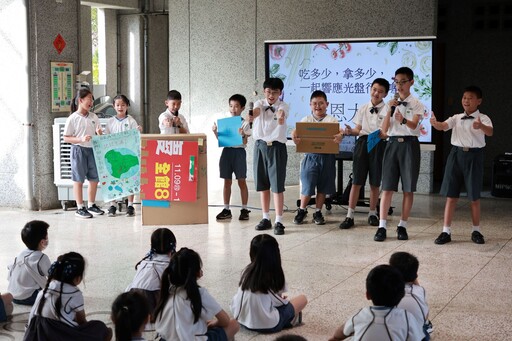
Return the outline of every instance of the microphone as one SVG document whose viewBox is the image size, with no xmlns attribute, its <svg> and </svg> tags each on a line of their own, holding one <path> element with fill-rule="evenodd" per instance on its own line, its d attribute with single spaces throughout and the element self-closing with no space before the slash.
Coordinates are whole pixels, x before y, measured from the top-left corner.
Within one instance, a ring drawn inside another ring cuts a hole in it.
<svg viewBox="0 0 512 341">
<path fill-rule="evenodd" d="M 176 117 L 178 117 L 179 113 L 178 111 L 174 111 L 176 112 L 171 112 L 172 115 Z M 173 121 L 173 127 L 176 127 L 175 123 Z"/>
<path fill-rule="evenodd" d="M 248 115 L 252 117 L 253 116 L 253 112 L 254 104 L 253 102 L 249 102 L 248 105 Z M 249 124 L 251 130 L 252 128 L 253 123 L 251 122 Z"/>
<path fill-rule="evenodd" d="M 396 106 L 392 106 L 391 109 L 391 116 L 392 118 L 396 109 Z M 399 100 L 399 94 L 397 91 L 394 96 L 395 101 L 396 100 Z"/>
</svg>

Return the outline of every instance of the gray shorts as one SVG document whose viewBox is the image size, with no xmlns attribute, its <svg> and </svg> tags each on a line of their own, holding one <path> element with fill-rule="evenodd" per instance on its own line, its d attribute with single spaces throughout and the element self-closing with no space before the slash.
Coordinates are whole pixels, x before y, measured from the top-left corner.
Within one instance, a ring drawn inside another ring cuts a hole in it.
<svg viewBox="0 0 512 341">
<path fill-rule="evenodd" d="M 234 172 L 236 179 L 245 179 L 247 176 L 247 171 L 246 152 L 245 148 L 235 148 L 225 147 L 222 152 L 220 159 L 219 165 L 220 173 L 220 178 L 225 179 L 231 179 Z"/>
<path fill-rule="evenodd" d="M 389 138 L 383 157 L 382 174 L 382 191 L 398 191 L 398 185 L 400 179 L 402 181 L 402 192 L 415 192 L 419 175 L 420 161 L 420 145 L 417 136 L 394 136 Z"/>
<path fill-rule="evenodd" d="M 369 182 L 371 186 L 380 187 L 382 176 L 382 165 L 383 157 L 386 146 L 386 141 L 382 140 L 368 153 L 367 148 L 367 135 L 358 138 L 354 149 L 353 160 L 353 178 L 352 183 L 355 185 L 365 185 L 368 173 L 369 175 Z"/>
<path fill-rule="evenodd" d="M 305 196 L 311 196 L 315 194 L 315 188 L 317 189 L 318 193 L 329 194 L 335 193 L 335 181 L 336 171 L 335 162 L 336 162 L 334 154 L 326 154 L 306 153 L 301 165 L 301 172 L 300 176 L 302 185 L 301 194 Z"/>
<path fill-rule="evenodd" d="M 86 179 L 93 182 L 98 182 L 99 180 L 94 156 L 92 148 L 88 148 L 76 145 L 71 145 L 71 159 L 72 181 L 79 182 L 83 183 Z"/>
<path fill-rule="evenodd" d="M 270 189 L 274 193 L 281 193 L 285 191 L 285 184 L 287 161 L 287 150 L 285 144 L 275 141 L 268 145 L 264 140 L 257 140 L 255 143 L 254 155 L 253 159 L 254 167 L 254 178 L 257 191 L 265 191 Z"/>
<path fill-rule="evenodd" d="M 464 149 L 460 147 L 453 146 L 448 156 L 440 194 L 452 198 L 459 198 L 463 184 L 466 189 L 468 198 L 473 202 L 481 198 L 481 194 L 483 177 L 483 163 L 484 157 L 483 148 L 470 148 Z"/>
</svg>

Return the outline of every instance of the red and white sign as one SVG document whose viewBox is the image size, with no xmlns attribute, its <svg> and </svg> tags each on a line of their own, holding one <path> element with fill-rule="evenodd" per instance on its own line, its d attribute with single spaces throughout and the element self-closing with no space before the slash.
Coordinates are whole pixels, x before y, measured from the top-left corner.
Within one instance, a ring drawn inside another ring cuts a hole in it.
<svg viewBox="0 0 512 341">
<path fill-rule="evenodd" d="M 146 140 L 146 146 L 142 148 L 142 164 L 146 166 L 146 172 L 141 174 L 141 178 L 147 181 L 142 181 L 141 190 L 144 195 L 144 200 L 178 201 L 189 202 L 193 202 L 197 200 L 197 175 L 198 141 Z"/>
</svg>

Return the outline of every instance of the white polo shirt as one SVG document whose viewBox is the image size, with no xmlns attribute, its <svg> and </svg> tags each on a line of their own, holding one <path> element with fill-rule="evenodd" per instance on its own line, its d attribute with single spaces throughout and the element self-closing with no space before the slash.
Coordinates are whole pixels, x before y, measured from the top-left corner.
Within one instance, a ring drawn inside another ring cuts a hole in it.
<svg viewBox="0 0 512 341">
<path fill-rule="evenodd" d="M 166 127 L 164 124 L 164 120 L 168 118 L 171 119 L 176 116 L 174 116 L 167 108 L 166 111 L 160 114 L 159 119 L 159 123 L 160 133 L 170 135 L 175 134 L 179 134 L 180 132 L 178 127 Z M 189 129 L 188 124 L 185 117 L 182 114 L 178 113 L 178 116 L 181 122 L 182 128 L 186 129 L 186 133 L 190 133 Z"/>
<path fill-rule="evenodd" d="M 371 133 L 379 129 L 380 129 L 383 119 L 389 110 L 387 104 L 383 101 L 376 106 L 375 106 L 370 102 L 363 105 L 359 108 L 353 120 L 352 121 L 353 123 L 362 127 L 360 131 L 359 136 L 369 135 Z M 375 107 L 377 112 L 372 113 L 370 110 Z"/>
<path fill-rule="evenodd" d="M 472 148 L 482 148 L 486 146 L 485 137 L 485 133 L 480 129 L 473 129 L 473 123 L 478 116 L 482 123 L 492 127 L 492 120 L 486 115 L 482 113 L 478 110 L 468 116 L 475 117 L 472 119 L 461 119 L 467 115 L 466 113 L 457 114 L 449 118 L 445 121 L 448 125 L 447 130 L 452 129 L 451 144 L 454 146 Z"/>
<path fill-rule="evenodd" d="M 400 100 L 406 102 L 406 105 L 402 104 L 396 107 L 394 114 L 396 115 L 398 110 L 407 120 L 412 120 L 414 116 L 419 116 L 421 120 L 425 112 L 424 105 L 418 99 L 411 95 L 409 95 L 406 99 Z M 388 136 L 420 136 L 420 126 L 419 122 L 415 129 L 410 129 L 406 124 L 402 124 L 392 117 L 390 119 L 390 126 L 388 132 Z"/>
<path fill-rule="evenodd" d="M 64 128 L 63 136 L 79 137 L 83 137 L 87 135 L 94 136 L 96 132 L 100 127 L 100 123 L 99 119 L 95 113 L 89 112 L 85 115 L 80 114 L 78 111 L 70 115 L 67 119 Z M 77 143 L 74 145 L 79 145 L 83 147 L 92 148 L 92 140 L 89 141 Z"/>
<path fill-rule="evenodd" d="M 137 129 L 139 125 L 137 123 L 135 119 L 131 116 L 127 115 L 127 116 L 121 119 L 116 116 L 115 117 L 111 117 L 107 122 L 105 128 L 105 134 L 108 134 L 117 133 L 134 129 Z"/>
<path fill-rule="evenodd" d="M 155 254 L 151 260 L 147 259 L 142 261 L 137 267 L 137 271 L 132 282 L 126 289 L 126 292 L 134 288 L 146 290 L 151 291 L 155 291 L 160 290 L 161 286 L 161 278 L 164 271 L 168 266 L 170 262 L 170 256 L 166 254 Z"/>
<path fill-rule="evenodd" d="M 283 143 L 287 143 L 287 127 L 286 120 L 289 114 L 289 106 L 284 102 L 278 100 L 271 106 L 275 109 L 273 113 L 270 109 L 265 109 L 270 106 L 265 98 L 254 102 L 254 108 L 260 108 L 260 115 L 253 120 L 253 140 L 262 140 L 266 142 L 270 142 L 277 141 Z M 279 110 L 283 110 L 285 117 L 285 122 L 281 125 L 278 124 L 277 113 Z"/>
<path fill-rule="evenodd" d="M 19 254 L 15 259 L 14 263 L 7 267 L 9 271 L 8 276 L 9 283 L 8 286 L 8 290 L 16 300 L 23 300 L 29 298 L 35 291 L 45 287 L 47 282 L 48 271 L 51 265 L 49 257 L 40 251 L 27 249 Z"/>
</svg>

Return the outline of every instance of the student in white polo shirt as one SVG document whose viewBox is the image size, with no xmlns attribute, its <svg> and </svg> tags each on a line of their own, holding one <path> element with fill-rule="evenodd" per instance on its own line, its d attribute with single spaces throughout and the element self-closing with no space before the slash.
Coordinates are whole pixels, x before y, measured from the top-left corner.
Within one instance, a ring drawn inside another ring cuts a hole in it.
<svg viewBox="0 0 512 341">
<path fill-rule="evenodd" d="M 493 127 L 491 119 L 486 115 L 480 112 L 478 108 L 482 101 L 482 90 L 475 86 L 468 86 L 464 91 L 462 99 L 463 113 L 457 114 L 439 123 L 433 113 L 430 122 L 435 129 L 446 131 L 452 129 L 451 143 L 452 148 L 448 157 L 440 193 L 446 197 L 445 213 L 443 231 L 434 242 L 438 244 L 445 244 L 451 241 L 451 225 L 454 213 L 460 194 L 462 186 L 465 185 L 468 197 L 471 201 L 472 231 L 471 240 L 477 244 L 484 244 L 485 240 L 480 231 L 480 201 L 483 178 L 483 165 L 484 161 L 483 150 L 485 146 L 485 136 L 493 136 Z"/>
</svg>

